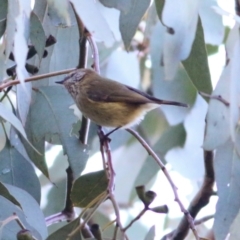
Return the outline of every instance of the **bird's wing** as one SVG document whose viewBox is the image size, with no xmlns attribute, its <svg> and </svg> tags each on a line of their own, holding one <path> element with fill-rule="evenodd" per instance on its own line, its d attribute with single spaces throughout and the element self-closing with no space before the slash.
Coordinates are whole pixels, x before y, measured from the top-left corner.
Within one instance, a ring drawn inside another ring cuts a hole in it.
<svg viewBox="0 0 240 240">
<path fill-rule="evenodd" d="M 96 84 L 95 86 L 90 88 L 87 92 L 88 98 L 93 101 L 104 102 L 126 102 L 136 104 L 138 104 L 148 103 L 154 102 L 145 96 L 145 94 L 140 91 L 136 90 L 133 88 L 126 86 L 114 81 L 109 81 L 109 84 L 106 85 L 106 87 Z"/>
</svg>

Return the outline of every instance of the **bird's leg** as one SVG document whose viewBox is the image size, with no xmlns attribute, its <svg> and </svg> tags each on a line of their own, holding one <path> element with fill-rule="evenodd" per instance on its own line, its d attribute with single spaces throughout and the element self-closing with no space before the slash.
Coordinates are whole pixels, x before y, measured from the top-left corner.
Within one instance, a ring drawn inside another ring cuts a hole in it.
<svg viewBox="0 0 240 240">
<path fill-rule="evenodd" d="M 117 127 L 112 130 L 106 134 L 102 135 L 101 133 L 100 137 L 100 141 L 102 142 L 106 141 L 109 142 L 112 140 L 109 138 L 109 134 L 110 135 L 114 132 L 120 128 L 122 127 L 120 126 L 118 127 Z"/>
<path fill-rule="evenodd" d="M 112 140 L 109 138 L 109 134 L 110 135 L 117 130 L 121 128 L 121 126 L 120 126 L 118 127 L 117 127 L 112 130 L 106 134 L 105 134 L 104 138 L 106 138 L 110 141 Z"/>
</svg>

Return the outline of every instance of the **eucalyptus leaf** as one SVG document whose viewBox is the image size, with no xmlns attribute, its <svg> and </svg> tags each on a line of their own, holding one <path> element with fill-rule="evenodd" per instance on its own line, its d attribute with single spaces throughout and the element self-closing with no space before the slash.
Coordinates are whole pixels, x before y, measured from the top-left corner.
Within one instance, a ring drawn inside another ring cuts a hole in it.
<svg viewBox="0 0 240 240">
<path fill-rule="evenodd" d="M 2 37 L 6 29 L 6 19 L 2 19 L 1 21 L 0 19 L 0 39 Z"/>
<path fill-rule="evenodd" d="M 198 24 L 195 38 L 190 55 L 184 62 L 183 60 L 183 64 L 191 80 L 197 89 L 197 90 L 205 93 L 210 94 L 212 93 L 212 86 L 210 73 L 208 63 L 208 58 L 204 39 L 204 35 L 202 25 L 200 18 L 198 20 Z M 208 98 L 205 98 L 206 101 L 208 101 Z"/>
<path fill-rule="evenodd" d="M 8 0 L 0 0 L 0 21 L 4 19 L 6 19 L 7 15 L 8 7 Z"/>
<path fill-rule="evenodd" d="M 37 202 L 40 203 L 40 195 L 41 197 L 40 184 L 38 178 L 32 165 L 13 147 L 12 148 L 8 142 L 7 142 L 4 149 L 0 152 L 0 181 L 3 183 L 7 183 L 18 187 L 23 189 L 29 193 L 33 197 L 34 197 Z"/>
<path fill-rule="evenodd" d="M 136 0 L 131 0 L 131 4 L 129 9 L 126 11 L 121 11 L 119 22 L 119 26 L 123 41 L 126 49 L 128 50 L 132 39 L 143 16 L 147 10 L 149 6 L 151 1 L 149 0 L 144 0 L 140 1 Z"/>
<path fill-rule="evenodd" d="M 106 174 L 103 170 L 101 171 L 94 172 L 87 174 L 83 175 L 80 177 L 74 182 L 71 194 L 71 198 L 73 202 L 74 205 L 80 207 L 86 207 L 90 202 L 96 198 L 107 189 L 108 183 L 108 179 L 106 178 Z"/>
<path fill-rule="evenodd" d="M 223 103 L 216 99 L 210 99 L 208 110 L 206 118 L 206 131 L 204 139 L 203 148 L 206 150 L 213 150 L 225 143 L 228 139 L 230 135 L 230 114 L 229 107 Z M 226 101 L 229 102 L 230 97 L 229 88 L 230 66 L 228 65 L 224 69 L 215 89 L 212 94 L 214 96 L 219 96 Z"/>
<path fill-rule="evenodd" d="M 216 207 L 216 213 L 215 213 L 213 229 L 216 239 L 225 239 L 229 231 L 232 224 L 240 209 L 240 184 L 239 186 L 240 178 L 239 174 L 240 170 L 240 157 L 234 149 L 234 145 L 232 141 L 228 140 L 225 144 L 217 148 L 214 163 L 215 176 L 216 180 L 218 195 L 218 201 Z"/>
<path fill-rule="evenodd" d="M 45 33 L 41 22 L 40 21 L 37 15 L 33 12 L 31 13 L 30 22 L 30 36 L 31 42 L 35 48 L 38 54 L 40 61 L 40 63 L 44 52 L 46 39 Z"/>
<path fill-rule="evenodd" d="M 13 48 L 14 36 L 16 27 L 15 18 L 18 14 L 19 10 L 19 5 L 17 0 L 9 0 L 8 3 L 7 21 L 6 32 L 6 44 L 5 55 L 7 60 L 9 56 Z"/>
<path fill-rule="evenodd" d="M 32 150 L 28 148 L 28 153 L 31 159 L 47 177 L 48 175 L 44 154 L 44 141 L 47 140 L 51 143 L 55 144 L 59 144 L 59 140 L 63 146 L 64 153 L 67 154 L 69 163 L 73 171 L 74 177 L 77 178 L 84 169 L 88 156 L 88 147 L 83 145 L 76 137 L 70 135 L 73 123 L 77 122 L 77 118 L 69 107 L 73 104 L 73 100 L 64 87 L 56 86 L 50 86 L 48 87 L 43 87 L 39 88 L 30 109 L 29 115 L 26 126 L 27 133 L 34 144 L 42 154 L 41 156 L 37 156 Z M 57 142 L 54 140 L 59 139 Z"/>
<path fill-rule="evenodd" d="M 69 234 L 75 229 L 79 226 L 79 218 L 76 219 L 63 227 L 59 229 L 55 232 L 50 235 L 46 240 L 66 240 Z M 70 239 L 73 240 L 82 240 L 82 238 L 80 232 L 78 232 Z"/>
<path fill-rule="evenodd" d="M 197 94 L 196 89 L 184 68 L 181 64 L 178 68 L 175 78 L 170 81 L 166 81 L 164 71 L 164 66 L 161 65 L 162 61 L 162 57 L 164 44 L 163 38 L 165 30 L 164 26 L 159 22 L 153 29 L 152 35 L 150 41 L 150 52 L 152 64 L 151 74 L 152 82 L 152 87 L 153 95 L 161 99 L 178 101 L 181 102 L 186 103 L 190 106 L 188 108 L 184 108 L 168 106 L 161 106 L 161 110 L 162 109 L 169 123 L 173 125 L 181 123 L 188 113 L 193 105 L 195 101 Z"/>
</svg>

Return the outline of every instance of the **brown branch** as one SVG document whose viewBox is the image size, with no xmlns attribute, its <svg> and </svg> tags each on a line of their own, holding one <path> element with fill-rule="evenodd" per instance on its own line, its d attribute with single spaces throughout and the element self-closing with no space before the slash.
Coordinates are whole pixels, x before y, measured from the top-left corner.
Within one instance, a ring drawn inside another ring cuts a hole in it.
<svg viewBox="0 0 240 240">
<path fill-rule="evenodd" d="M 143 138 L 135 131 L 131 129 L 125 129 L 129 132 L 139 141 L 149 154 L 150 155 L 151 155 L 160 167 L 167 179 L 173 191 L 175 198 L 175 200 L 178 204 L 181 210 L 184 214 L 187 221 L 190 227 L 191 228 L 196 240 L 200 240 L 198 236 L 195 228 L 193 219 L 190 213 L 184 207 L 178 195 L 177 188 L 174 183 L 165 167 L 165 166 L 154 151 L 151 148 Z"/>
<path fill-rule="evenodd" d="M 194 198 L 190 204 L 188 210 L 192 217 L 195 218 L 198 213 L 202 208 L 208 204 L 213 191 L 214 179 L 213 157 L 213 152 L 211 151 L 204 151 L 204 160 L 205 174 L 204 178 L 203 183 L 199 191 Z M 174 231 L 173 240 L 180 240 L 185 238 L 188 233 L 189 227 L 189 223 L 186 218 L 185 216 L 184 216 L 179 224 L 178 228 Z"/>
<path fill-rule="evenodd" d="M 69 73 L 77 69 L 73 68 L 71 69 L 69 69 L 58 71 L 45 74 L 38 75 L 30 77 L 25 79 L 25 82 L 30 82 L 40 80 L 45 78 L 52 77 L 65 74 Z M 17 79 L 15 80 L 13 80 L 5 82 L 3 81 L 2 85 L 1 83 L 0 86 L 0 91 L 2 91 L 2 90 L 11 86 L 13 86 L 18 84 L 21 82 Z"/>
</svg>

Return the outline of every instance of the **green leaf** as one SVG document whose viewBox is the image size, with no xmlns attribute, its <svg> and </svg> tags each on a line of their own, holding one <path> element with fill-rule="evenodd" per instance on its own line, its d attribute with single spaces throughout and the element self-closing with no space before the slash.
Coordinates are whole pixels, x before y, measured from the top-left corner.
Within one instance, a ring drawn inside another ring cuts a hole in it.
<svg viewBox="0 0 240 240">
<path fill-rule="evenodd" d="M 159 18 L 160 21 L 162 21 L 162 11 L 164 6 L 165 0 L 155 0 L 155 4 L 157 12 L 157 14 Z"/>
<path fill-rule="evenodd" d="M 83 175 L 80 177 L 74 182 L 71 194 L 71 198 L 75 206 L 80 207 L 86 207 L 90 202 L 96 198 L 107 189 L 108 183 L 108 178 L 107 180 L 105 171 L 101 170 L 101 171 L 94 172 L 87 174 Z"/>
<path fill-rule="evenodd" d="M 119 26 L 123 41 L 126 49 L 128 49 L 130 45 L 132 39 L 143 16 L 147 10 L 149 6 L 151 1 L 149 0 L 141 0 L 143 1 L 136 0 L 132 0 L 130 8 L 126 11 L 121 11 L 120 16 L 119 22 Z"/>
<path fill-rule="evenodd" d="M 4 19 L 6 19 L 7 15 L 8 5 L 8 0 L 0 0 L 0 21 Z"/>
<path fill-rule="evenodd" d="M 45 175 L 48 176 L 47 168 L 45 163 L 44 150 L 44 141 L 46 140 L 52 143 L 58 143 L 60 141 L 63 146 L 64 153 L 68 156 L 68 160 L 73 172 L 75 178 L 78 177 L 85 167 L 86 162 L 88 158 L 88 147 L 82 144 L 76 137 L 70 135 L 73 123 L 77 122 L 77 117 L 73 114 L 73 110 L 68 108 L 73 104 L 73 100 L 65 88 L 57 86 L 40 87 L 36 94 L 36 96 L 31 106 L 26 126 L 27 130 L 26 131 L 33 143 L 43 155 L 38 157 L 31 149 L 28 152 L 32 161 L 36 164 Z M 55 140 L 59 138 L 59 141 Z"/>
<path fill-rule="evenodd" d="M 18 187 L 23 189 L 33 196 L 38 203 L 40 203 L 40 198 L 41 194 L 40 189 L 40 184 L 38 178 L 32 165 L 14 148 L 10 146 L 8 142 L 7 142 L 4 148 L 0 153 L 0 180 L 1 182 L 10 184 Z"/>
<path fill-rule="evenodd" d="M 76 219 L 70 223 L 59 229 L 55 232 L 50 235 L 46 240 L 66 240 L 68 236 L 73 230 L 79 226 L 79 218 Z M 79 240 L 83 239 L 81 237 L 80 231 L 79 233 L 75 234 L 75 236 L 70 239 L 72 240 Z"/>
<path fill-rule="evenodd" d="M 21 206 L 19 202 L 10 194 L 6 186 L 1 182 L 0 183 L 0 195 L 12 202 L 14 204 L 20 207 L 21 209 Z"/>
<path fill-rule="evenodd" d="M 202 26 L 200 18 L 199 17 L 198 23 L 197 30 L 194 42 L 192 48 L 191 53 L 187 60 L 183 61 L 183 64 L 191 80 L 197 89 L 197 90 L 205 93 L 210 94 L 212 93 L 212 89 L 211 78 L 208 63 L 208 58 L 204 39 L 204 35 Z M 208 99 L 204 99 L 207 100 L 208 102 Z"/>
<path fill-rule="evenodd" d="M 40 63 L 44 52 L 46 39 L 45 33 L 42 25 L 37 15 L 33 12 L 31 13 L 30 22 L 30 38 L 31 42 L 34 46 L 38 54 L 40 61 Z"/>
<path fill-rule="evenodd" d="M 230 229 L 229 229 L 238 213 L 240 209 L 240 184 L 239 186 L 240 178 L 240 158 L 234 148 L 234 145 L 230 139 L 229 141 L 219 147 L 216 151 L 214 162 L 214 169 L 216 182 L 217 186 L 218 196 L 218 202 L 217 202 L 213 228 L 216 239 L 225 239 Z"/>
<path fill-rule="evenodd" d="M 6 20 L 2 19 L 4 20 L 0 20 L 0 39 L 2 37 L 6 29 Z"/>
</svg>

